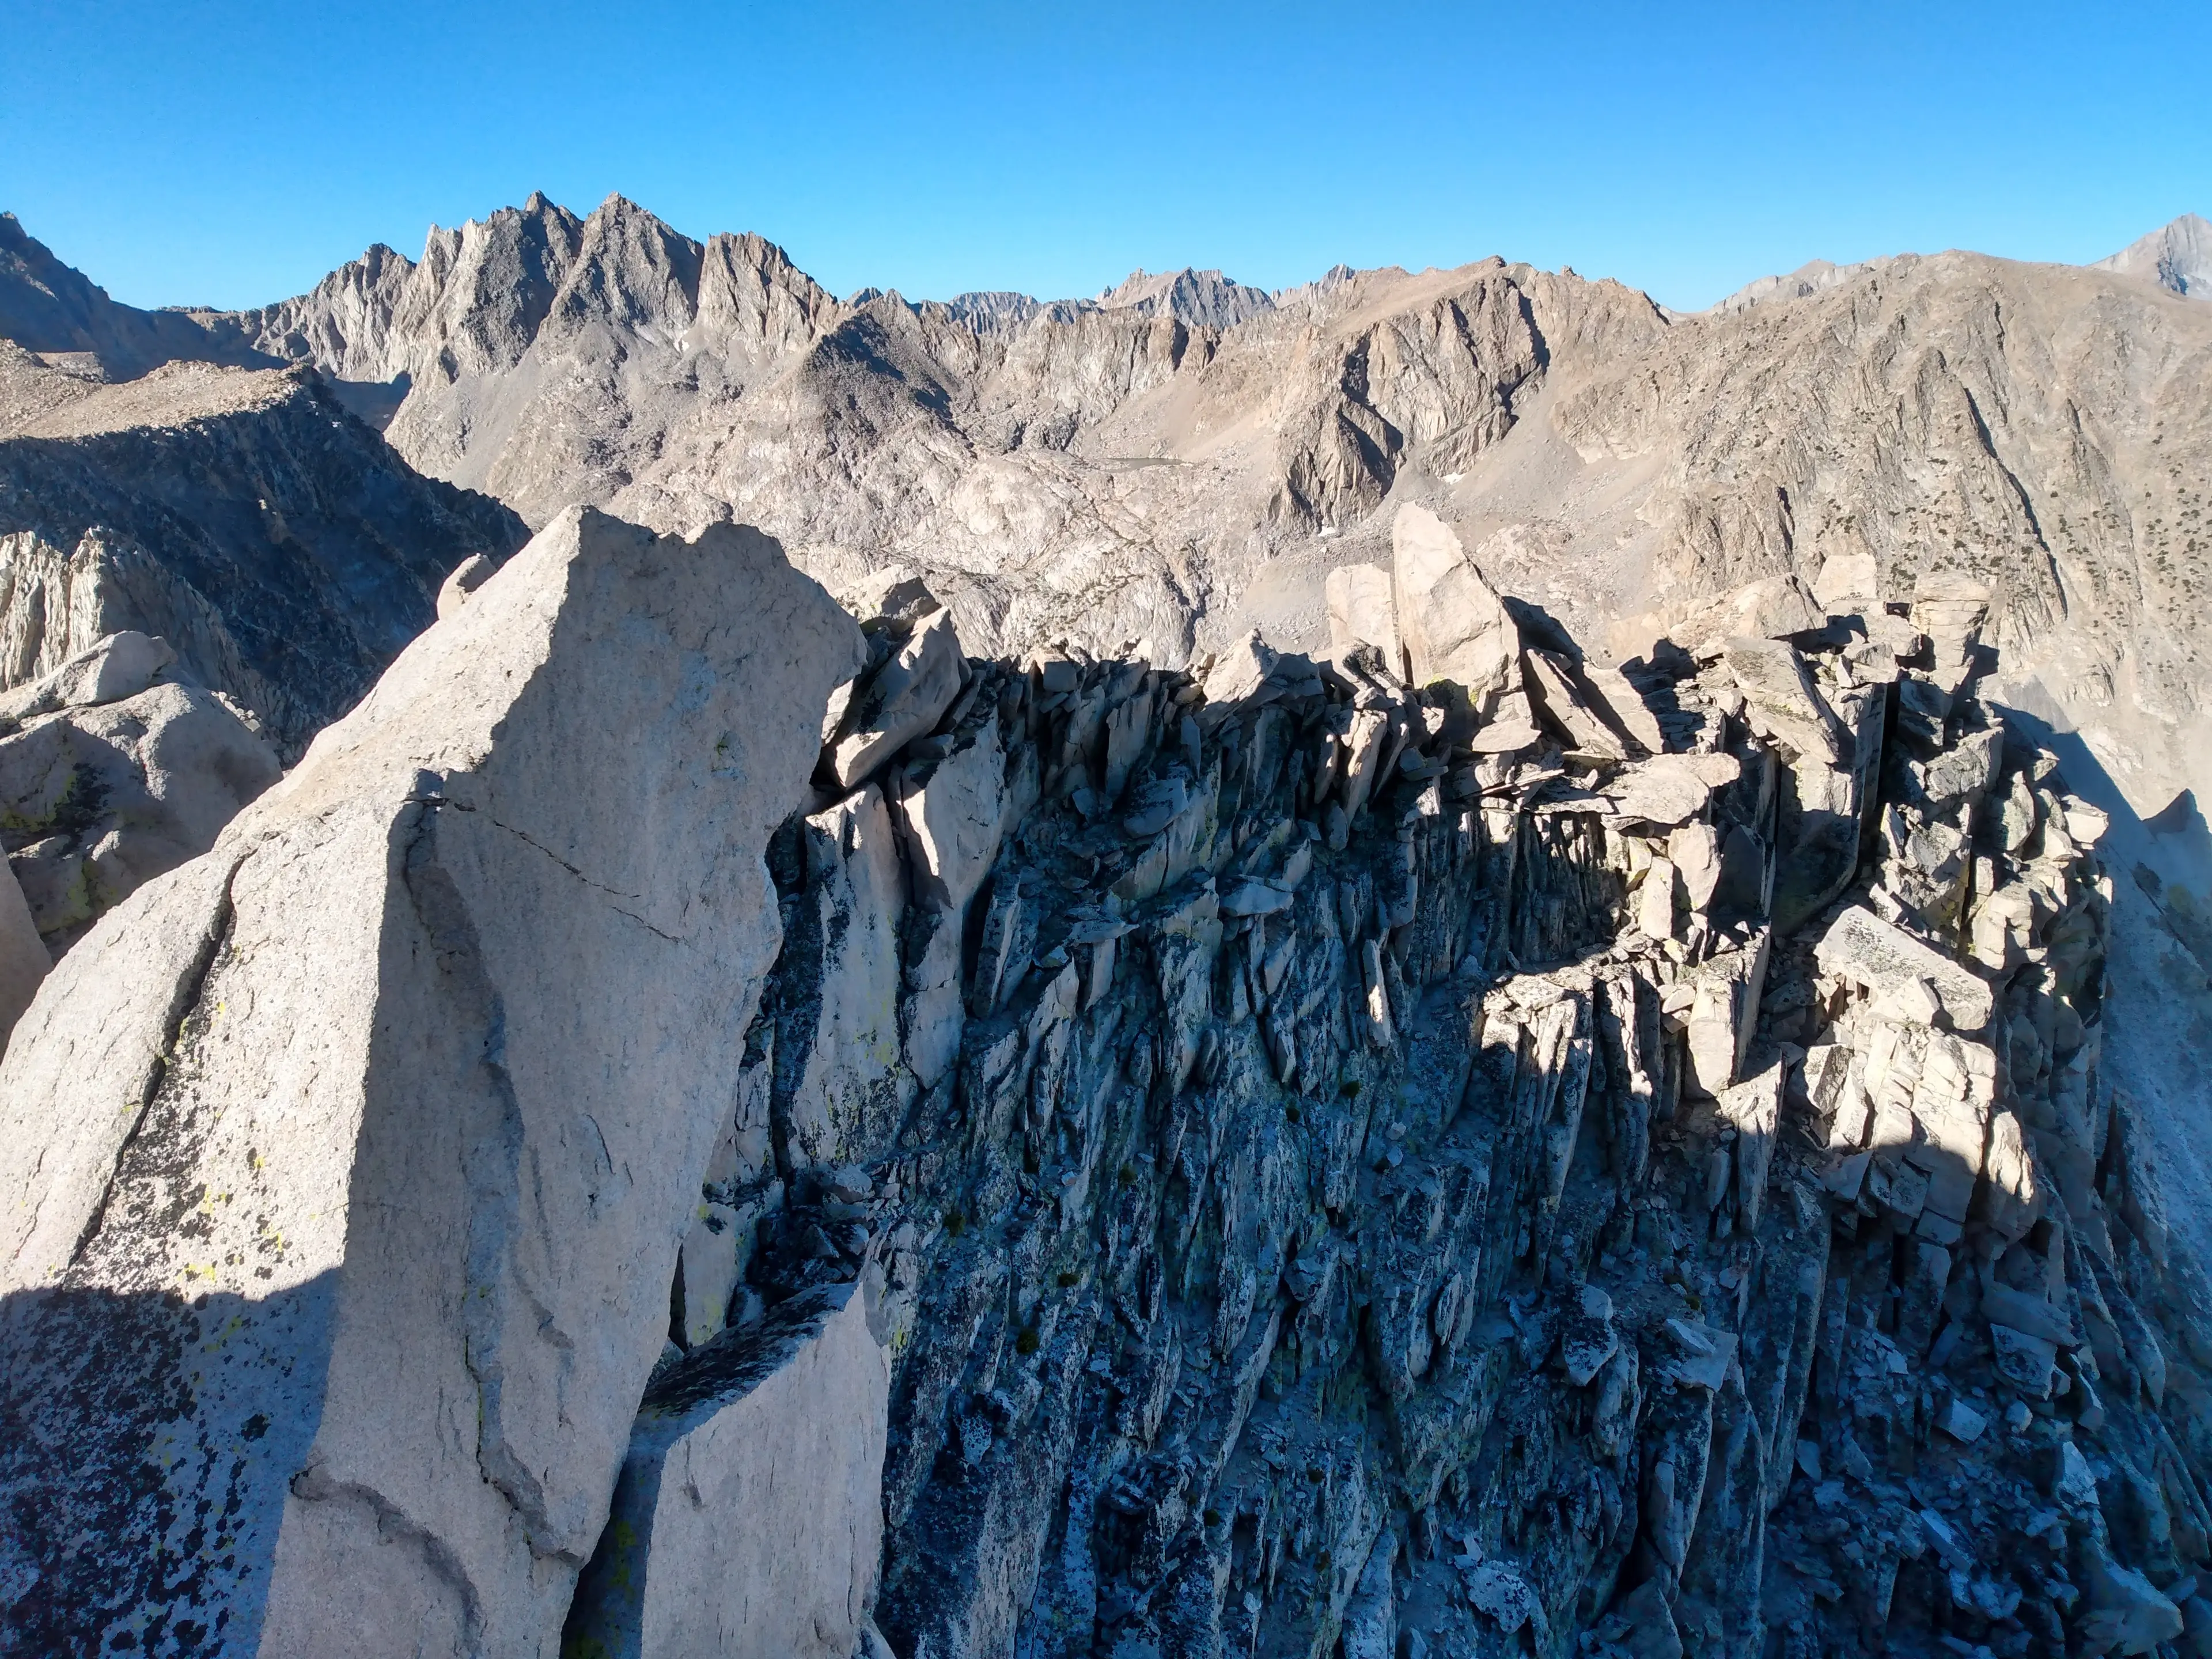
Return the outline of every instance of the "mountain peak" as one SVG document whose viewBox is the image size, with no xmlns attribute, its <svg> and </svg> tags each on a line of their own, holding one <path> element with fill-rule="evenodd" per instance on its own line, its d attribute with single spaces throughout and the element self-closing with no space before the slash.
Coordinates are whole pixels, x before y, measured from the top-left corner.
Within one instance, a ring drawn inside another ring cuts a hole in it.
<svg viewBox="0 0 2212 1659">
<path fill-rule="evenodd" d="M 2172 293 L 2190 297 L 2212 299 L 2212 222 L 2193 212 L 2186 212 L 2104 260 L 2098 261 L 2093 268 L 2149 278 Z"/>
<path fill-rule="evenodd" d="M 1189 267 L 1164 273 L 1148 273 L 1139 267 L 1116 287 L 1101 293 L 1097 302 L 1104 308 L 1133 310 L 1147 316 L 1171 315 L 1189 325 L 1228 328 L 1273 308 L 1273 300 L 1266 291 L 1227 279 L 1219 270 L 1198 270 Z"/>
<path fill-rule="evenodd" d="M 664 223 L 650 210 L 618 191 L 611 191 L 587 216 L 593 219 L 605 218 L 621 220 L 637 219 L 659 225 Z"/>
<path fill-rule="evenodd" d="M 231 342 L 217 342 L 198 323 L 180 311 L 143 311 L 113 301 L 106 290 L 66 264 L 27 232 L 13 213 L 0 214 L 0 336 L 35 354 L 88 354 L 111 379 L 133 378 L 161 363 L 181 359 L 267 366 L 268 360 Z"/>
</svg>

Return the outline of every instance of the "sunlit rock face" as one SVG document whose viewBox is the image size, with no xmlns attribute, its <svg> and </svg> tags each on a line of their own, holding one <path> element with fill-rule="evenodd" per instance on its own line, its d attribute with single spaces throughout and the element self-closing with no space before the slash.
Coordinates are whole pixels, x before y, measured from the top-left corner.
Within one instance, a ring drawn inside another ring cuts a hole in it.
<svg viewBox="0 0 2212 1659">
<path fill-rule="evenodd" d="M 9 1626 L 19 1651 L 554 1652 L 576 1573 L 598 1541 L 643 1386 L 669 1329 L 668 1278 L 728 1110 L 729 1086 L 781 929 L 761 857 L 770 831 L 802 800 L 829 690 L 862 663 L 860 630 L 764 537 L 726 527 L 685 544 L 582 510 L 564 514 L 398 660 L 354 715 L 320 733 L 304 763 L 232 822 L 211 852 L 143 887 L 101 920 L 42 988 L 0 1066 L 0 1282 L 8 1433 L 0 1438 Z"/>
</svg>

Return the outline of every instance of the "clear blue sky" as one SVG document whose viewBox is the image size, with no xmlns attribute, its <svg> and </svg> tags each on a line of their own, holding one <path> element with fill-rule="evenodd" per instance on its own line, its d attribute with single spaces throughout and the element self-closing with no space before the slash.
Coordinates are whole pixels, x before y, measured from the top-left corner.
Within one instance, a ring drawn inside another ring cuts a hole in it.
<svg viewBox="0 0 2212 1659">
<path fill-rule="evenodd" d="M 923 298 L 989 286 L 1053 295 L 1092 292 L 1134 267 L 1214 266 L 1268 288 L 1309 279 L 1333 264 L 1452 264 L 1492 254 L 1623 278 L 1680 307 L 1702 307 L 1751 277 L 1806 261 L 1954 246 L 2069 262 L 2100 257 L 2185 210 L 2212 214 L 2212 6 L 2175 4 L 1625 4 L 1209 3 L 753 6 L 419 3 L 269 5 L 246 0 L 0 0 L 0 202 L 58 253 L 130 302 L 248 305 L 294 294 L 377 240 L 416 255 L 429 222 L 454 224 L 543 190 L 580 212 L 618 190 L 689 234 L 757 229 L 837 292 L 871 283 Z"/>
</svg>

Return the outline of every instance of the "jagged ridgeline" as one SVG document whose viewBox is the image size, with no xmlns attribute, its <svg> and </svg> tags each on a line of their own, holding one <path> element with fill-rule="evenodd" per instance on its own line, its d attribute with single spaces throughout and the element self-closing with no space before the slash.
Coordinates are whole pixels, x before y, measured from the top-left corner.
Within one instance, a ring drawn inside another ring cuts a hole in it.
<svg viewBox="0 0 2212 1659">
<path fill-rule="evenodd" d="M 0 1653 L 1068 1656 L 2138 1654 L 2212 1639 L 2209 1297 L 2125 1097 L 2099 1079 L 2108 907 L 2100 815 L 1982 700 L 1989 594 L 1955 578 L 1882 594 L 1872 561 L 1837 569 L 1820 605 L 1787 576 L 1735 592 L 1617 667 L 1492 586 L 1440 520 L 1400 512 L 1389 561 L 1329 579 L 1330 655 L 1280 654 L 1255 635 L 1188 671 L 1066 653 L 972 659 L 924 582 L 890 568 L 833 605 L 758 533 L 721 526 L 689 544 L 572 509 L 502 566 L 455 573 L 436 625 L 199 856 L 94 920 L 38 993 L 0 1065 Z"/>
<path fill-rule="evenodd" d="M 877 1632 L 897 1656 L 2147 1652 L 2212 1616 L 2192 1577 L 2209 1550 L 2202 1280 L 2168 1230 L 2129 1103 L 2097 1085 L 2106 877 L 2094 854 L 2102 818 L 1974 698 L 1987 594 L 1954 582 L 1828 619 L 1787 582 L 1747 590 L 1624 676 L 1492 596 L 1441 524 L 1401 516 L 1393 570 L 1350 570 L 1334 586 L 1338 659 L 1313 662 L 1249 641 L 1199 677 L 1081 657 L 959 664 L 941 611 L 892 575 L 858 600 L 880 664 L 831 724 L 820 781 L 845 797 L 785 829 L 771 853 L 787 940 L 749 1041 L 738 1109 L 683 1256 L 665 1389 L 787 1298 L 879 1270 L 890 1364 Z"/>
</svg>

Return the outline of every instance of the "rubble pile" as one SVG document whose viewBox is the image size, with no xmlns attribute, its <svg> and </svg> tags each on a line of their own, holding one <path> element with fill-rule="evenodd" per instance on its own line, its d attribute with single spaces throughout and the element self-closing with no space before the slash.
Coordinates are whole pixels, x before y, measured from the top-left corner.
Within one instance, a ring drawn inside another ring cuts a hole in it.
<svg viewBox="0 0 2212 1659">
<path fill-rule="evenodd" d="M 895 570 L 855 597 L 872 665 L 831 706 L 815 805 L 770 845 L 785 936 L 673 1287 L 663 1394 L 794 1297 L 878 1274 L 890 1373 L 881 1577 L 861 1650 L 899 1655 L 1470 1654 L 2078 1654 L 2212 1651 L 2212 1600 L 2195 1589 L 2212 1545 L 2207 1297 L 2123 1097 L 2099 1083 L 2100 992 L 2110 881 L 2096 857 L 2102 817 L 1975 697 L 1986 597 L 1963 583 L 1819 605 L 1792 582 L 1748 589 L 1649 659 L 1612 667 L 1495 592 L 1440 524 L 1409 510 L 1392 565 L 1331 581 L 1332 656 L 1278 654 L 1255 635 L 1191 674 L 1073 652 L 1016 663 L 966 659 L 928 592 Z"/>
</svg>

